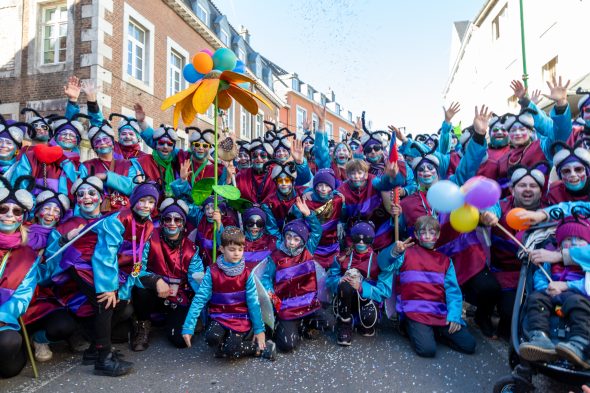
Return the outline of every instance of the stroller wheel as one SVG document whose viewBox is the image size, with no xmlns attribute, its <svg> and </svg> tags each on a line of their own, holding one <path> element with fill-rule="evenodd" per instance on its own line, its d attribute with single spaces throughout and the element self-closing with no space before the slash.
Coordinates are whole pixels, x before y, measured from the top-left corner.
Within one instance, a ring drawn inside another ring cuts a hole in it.
<svg viewBox="0 0 590 393">
<path fill-rule="evenodd" d="M 509 365 L 512 370 L 514 370 L 517 365 L 520 364 L 520 359 L 514 348 L 510 347 L 509 354 Z"/>
<path fill-rule="evenodd" d="M 517 378 L 511 375 L 503 377 L 496 382 L 493 389 L 493 393 L 527 393 L 531 391 L 529 387 L 524 384 Z"/>
</svg>

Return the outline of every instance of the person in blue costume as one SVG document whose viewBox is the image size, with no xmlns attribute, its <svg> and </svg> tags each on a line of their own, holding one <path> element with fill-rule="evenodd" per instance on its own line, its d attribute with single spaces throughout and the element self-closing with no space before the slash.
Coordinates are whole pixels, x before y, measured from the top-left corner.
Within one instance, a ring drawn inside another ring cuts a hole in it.
<svg viewBox="0 0 590 393">
<path fill-rule="evenodd" d="M 440 234 L 440 223 L 432 216 L 423 216 L 418 219 L 415 226 L 415 238 L 409 238 L 405 241 L 398 241 L 382 251 L 378 258 L 379 269 L 394 272 L 396 276 L 396 307 L 414 350 L 421 357 L 434 357 L 436 353 L 436 341 L 442 341 L 454 349 L 467 354 L 475 353 L 476 341 L 467 329 L 466 324 L 461 318 L 463 301 L 461 291 L 455 273 L 452 260 L 442 253 L 433 250 Z"/>
<path fill-rule="evenodd" d="M 527 340 L 519 345 L 519 353 L 522 358 L 531 361 L 550 361 L 563 358 L 585 369 L 590 369 L 590 357 L 588 353 L 590 346 L 590 304 L 589 295 L 586 290 L 586 275 L 580 265 L 566 265 L 562 262 L 555 263 L 541 262 L 539 258 L 534 258 L 534 263 L 539 264 L 540 268 L 534 273 L 534 292 L 527 297 L 526 316 L 528 321 Z M 572 210 L 573 217 L 564 218 L 556 229 L 555 236 L 559 247 L 558 252 L 576 247 L 587 247 L 590 243 L 590 224 L 586 219 L 590 211 L 581 208 Z M 556 306 L 560 306 L 562 315 L 568 325 L 568 333 L 567 341 L 554 344 L 549 337 L 551 315 Z M 550 211 L 553 218 L 564 216 L 560 209 Z M 542 273 L 541 268 L 550 274 L 551 281 Z"/>
<path fill-rule="evenodd" d="M 318 280 L 316 276 L 316 268 L 313 255 L 322 235 L 322 228 L 315 213 L 298 197 L 296 201 L 296 206 L 305 218 L 293 220 L 285 225 L 282 238 L 277 247 L 267 259 L 261 283 L 275 301 L 275 309 L 278 316 L 278 322 L 275 332 L 275 340 L 279 349 L 284 352 L 289 352 L 295 350 L 301 342 L 301 337 L 314 338 L 318 336 L 319 332 L 328 328 L 328 324 L 322 310 L 318 295 Z"/>
<path fill-rule="evenodd" d="M 149 337 L 151 326 L 150 315 L 155 312 L 163 314 L 165 322 L 165 331 L 168 339 L 176 348 L 185 348 L 185 343 L 181 332 L 191 299 L 198 288 L 198 284 L 193 277 L 194 272 L 203 274 L 204 270 L 198 247 L 187 236 L 186 224 L 189 208 L 185 202 L 179 199 L 167 198 L 159 205 L 160 217 L 160 227 L 156 229 L 150 240 L 146 274 L 139 278 L 143 287 L 137 286 L 133 288 L 133 303 L 137 320 L 131 346 L 133 351 L 144 351 L 149 345 Z"/>
<path fill-rule="evenodd" d="M 318 170 L 324 168 L 331 168 L 334 172 L 339 186 L 341 182 L 346 181 L 346 163 L 353 158 L 353 152 L 349 145 L 344 141 L 340 142 L 335 145 L 333 154 L 330 154 L 328 136 L 326 132 L 321 130 L 317 130 L 315 135 L 314 144 L 314 151 L 315 163 Z"/>
<path fill-rule="evenodd" d="M 187 347 L 191 347 L 191 342 L 199 316 L 207 305 L 209 321 L 205 336 L 208 345 L 216 350 L 215 356 L 234 358 L 248 356 L 261 356 L 274 361 L 276 354 L 276 345 L 270 340 L 266 340 L 265 329 L 254 276 L 251 270 L 247 267 L 243 256 L 245 240 L 243 232 L 238 227 L 227 227 L 221 235 L 221 254 L 217 259 L 216 263 L 207 268 L 206 272 L 193 299 L 182 329 L 182 334 Z"/>
<path fill-rule="evenodd" d="M 27 129 L 30 127 L 25 123 L 18 123 L 12 120 L 5 120 L 0 114 L 0 174 L 9 180 L 12 175 L 12 169 L 15 164 L 19 149 L 21 148 L 24 135 L 23 128 Z"/>
<path fill-rule="evenodd" d="M 26 232 L 22 227 L 26 214 L 32 210 L 34 203 L 33 197 L 28 191 L 21 189 L 16 191 L 3 179 L 4 187 L 0 189 L 0 354 L 0 377 L 9 378 L 18 375 L 26 363 L 26 352 L 24 340 L 20 331 L 19 319 L 25 312 L 33 296 L 37 283 L 37 271 L 40 258 L 35 251 L 26 245 Z"/>
<path fill-rule="evenodd" d="M 359 333 L 367 338 L 375 335 L 375 326 L 379 319 L 381 302 L 391 296 L 393 271 L 380 271 L 377 259 L 377 253 L 372 250 L 371 245 L 375 236 L 375 230 L 373 224 L 369 222 L 359 222 L 353 226 L 351 232 L 353 247 L 334 257 L 334 261 L 329 270 L 326 285 L 336 298 L 337 334 L 337 344 L 350 347 L 352 339 L 353 329 L 355 325 Z"/>
</svg>

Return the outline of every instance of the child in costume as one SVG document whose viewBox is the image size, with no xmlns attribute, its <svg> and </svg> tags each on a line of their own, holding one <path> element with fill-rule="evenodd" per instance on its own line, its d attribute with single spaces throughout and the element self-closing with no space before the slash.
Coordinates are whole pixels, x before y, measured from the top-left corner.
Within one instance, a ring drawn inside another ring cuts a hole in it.
<svg viewBox="0 0 590 393">
<path fill-rule="evenodd" d="M 461 318 L 462 310 L 462 296 L 451 259 L 442 253 L 433 250 L 440 234 L 440 223 L 432 216 L 422 216 L 415 223 L 415 236 L 419 242 L 415 246 L 411 238 L 403 242 L 399 241 L 382 251 L 378 259 L 380 269 L 396 272 L 396 308 L 400 314 L 414 351 L 421 357 L 434 357 L 436 353 L 436 341 L 441 340 L 454 349 L 464 353 L 471 354 L 475 352 L 476 342 Z"/>
<path fill-rule="evenodd" d="M 265 212 L 257 206 L 253 206 L 242 213 L 242 217 L 245 237 L 244 257 L 247 265 L 251 268 L 255 267 L 269 256 L 276 247 L 277 239 L 268 233 L 266 229 L 267 216 Z"/>
<path fill-rule="evenodd" d="M 198 317 L 203 309 L 208 305 L 209 322 L 205 336 L 208 345 L 216 349 L 216 357 L 262 356 L 274 361 L 276 350 L 273 341 L 265 339 L 265 330 L 254 276 L 251 271 L 246 265 L 243 255 L 245 240 L 244 234 L 236 227 L 228 227 L 221 233 L 221 254 L 216 263 L 208 267 L 192 302 L 182 329 L 182 333 L 187 346 L 190 347 Z"/>
<path fill-rule="evenodd" d="M 375 326 L 379 318 L 379 310 L 382 301 L 391 296 L 393 271 L 381 271 L 378 266 L 377 255 L 371 248 L 375 233 L 372 223 L 360 222 L 353 226 L 351 233 L 353 247 L 334 258 L 334 262 L 330 268 L 326 284 L 336 299 L 337 326 L 336 328 L 338 345 L 351 346 L 353 328 L 356 324 L 359 333 L 364 336 L 370 337 L 375 335 Z"/>
</svg>

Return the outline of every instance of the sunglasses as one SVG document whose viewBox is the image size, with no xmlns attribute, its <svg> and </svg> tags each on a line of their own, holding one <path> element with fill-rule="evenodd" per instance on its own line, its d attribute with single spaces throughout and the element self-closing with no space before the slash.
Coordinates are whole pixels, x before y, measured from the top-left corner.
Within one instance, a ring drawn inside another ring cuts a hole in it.
<svg viewBox="0 0 590 393">
<path fill-rule="evenodd" d="M 14 216 L 21 216 L 24 214 L 24 210 L 18 206 L 10 208 L 9 206 L 3 205 L 1 206 L 0 207 L 0 214 L 4 215 L 11 211 Z"/>
<path fill-rule="evenodd" d="M 49 128 L 46 124 L 42 123 L 36 123 L 35 125 L 34 123 L 34 128 L 37 129 L 41 129 L 47 131 L 49 130 Z"/>
<path fill-rule="evenodd" d="M 247 221 L 246 226 L 249 228 L 255 228 L 253 227 L 263 228 L 265 225 L 264 221 L 261 219 L 257 219 L 259 220 L 251 220 Z"/>
<path fill-rule="evenodd" d="M 276 183 L 280 185 L 288 185 L 292 184 L 292 180 L 290 178 L 286 177 L 281 177 L 276 179 Z"/>
<path fill-rule="evenodd" d="M 378 152 L 382 151 L 382 146 L 378 145 L 371 145 L 364 149 L 364 153 L 367 154 L 373 152 Z"/>
<path fill-rule="evenodd" d="M 169 224 L 173 223 L 177 225 L 181 225 L 184 221 L 181 217 L 165 216 L 163 219 L 163 220 L 165 224 Z"/>
<path fill-rule="evenodd" d="M 357 243 L 372 244 L 374 239 L 374 237 L 360 234 L 356 234 L 351 236 L 352 240 L 353 243 Z"/>
<path fill-rule="evenodd" d="M 162 141 L 158 141 L 157 144 L 159 146 L 165 146 L 172 147 L 176 144 L 174 142 L 170 141 L 171 142 Z"/>
<path fill-rule="evenodd" d="M 88 190 L 80 190 L 76 192 L 76 196 L 80 198 L 84 197 L 86 194 L 90 196 L 97 196 L 98 194 L 98 192 L 96 190 L 92 189 Z"/>
<path fill-rule="evenodd" d="M 198 148 L 209 149 L 211 145 L 209 143 L 203 142 L 192 142 L 192 146 L 195 148 Z"/>
<path fill-rule="evenodd" d="M 264 159 L 268 159 L 268 154 L 264 152 L 255 152 L 251 154 L 253 159 L 259 158 Z"/>
</svg>

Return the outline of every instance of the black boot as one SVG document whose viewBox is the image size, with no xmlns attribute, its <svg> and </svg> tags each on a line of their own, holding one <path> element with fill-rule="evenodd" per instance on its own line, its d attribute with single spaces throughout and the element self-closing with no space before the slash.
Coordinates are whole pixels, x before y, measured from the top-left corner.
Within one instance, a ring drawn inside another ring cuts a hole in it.
<svg viewBox="0 0 590 393">
<path fill-rule="evenodd" d="M 337 333 L 337 344 L 344 346 L 350 346 L 351 344 L 353 331 L 352 318 L 347 318 L 349 319 L 344 320 L 338 317 L 337 326 L 336 325 Z"/>
<path fill-rule="evenodd" d="M 133 367 L 133 363 L 125 361 L 120 359 L 115 352 L 110 351 L 105 353 L 100 352 L 98 360 L 95 363 L 94 373 L 98 375 L 117 377 L 127 374 L 131 371 Z"/>
<path fill-rule="evenodd" d="M 144 321 L 137 321 L 135 328 L 135 332 L 131 347 L 132 351 L 143 351 L 147 349 L 149 345 L 149 335 L 151 327 L 151 321 L 148 320 Z"/>
<path fill-rule="evenodd" d="M 95 344 L 91 344 L 85 351 L 84 349 L 82 363 L 84 365 L 90 365 L 95 364 L 99 357 L 99 353 L 97 349 L 94 345 Z M 110 349 L 116 356 L 120 358 L 124 357 L 124 354 L 114 348 Z"/>
</svg>

